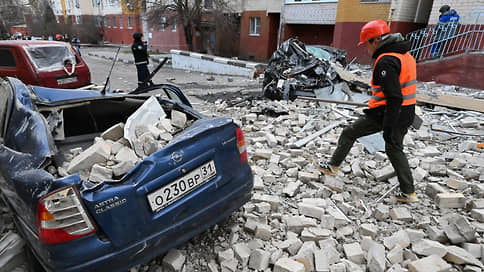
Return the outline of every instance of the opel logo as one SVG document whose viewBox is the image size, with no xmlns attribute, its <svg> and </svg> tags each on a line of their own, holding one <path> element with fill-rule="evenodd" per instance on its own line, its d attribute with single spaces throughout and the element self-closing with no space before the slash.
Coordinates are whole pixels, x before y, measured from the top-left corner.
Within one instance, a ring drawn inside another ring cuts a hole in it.
<svg viewBox="0 0 484 272">
<path fill-rule="evenodd" d="M 173 152 L 171 156 L 171 159 L 176 163 L 180 162 L 181 160 L 182 162 L 183 157 L 183 153 L 181 152 L 175 151 L 177 152 Z"/>
</svg>

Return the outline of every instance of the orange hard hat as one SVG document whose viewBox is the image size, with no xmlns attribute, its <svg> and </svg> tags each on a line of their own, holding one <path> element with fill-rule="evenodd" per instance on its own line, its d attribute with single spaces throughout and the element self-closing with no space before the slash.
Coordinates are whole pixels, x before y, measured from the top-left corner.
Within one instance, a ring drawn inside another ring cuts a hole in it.
<svg viewBox="0 0 484 272">
<path fill-rule="evenodd" d="M 374 38 L 390 32 L 390 29 L 384 20 L 374 20 L 365 24 L 362 28 L 360 34 L 360 41 L 358 44 L 358 46 L 362 45 L 366 41 L 371 38 Z"/>
<path fill-rule="evenodd" d="M 56 37 L 57 39 L 61 39 L 59 38 L 63 37 L 59 34 L 57 34 Z"/>
</svg>

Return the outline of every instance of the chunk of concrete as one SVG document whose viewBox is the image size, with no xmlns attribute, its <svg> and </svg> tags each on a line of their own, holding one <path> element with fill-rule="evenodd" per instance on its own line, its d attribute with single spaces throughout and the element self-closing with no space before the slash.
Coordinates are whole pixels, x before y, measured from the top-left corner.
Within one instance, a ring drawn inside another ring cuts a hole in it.
<svg viewBox="0 0 484 272">
<path fill-rule="evenodd" d="M 101 134 L 101 138 L 102 138 L 105 140 L 109 140 L 116 141 L 123 137 L 124 135 L 124 123 L 119 123 L 109 128 Z"/>
<path fill-rule="evenodd" d="M 402 230 L 401 230 L 399 231 L 398 231 L 392 235 L 383 239 L 385 247 L 389 249 L 389 250 L 393 249 L 394 246 L 398 244 L 399 245 L 403 248 L 406 248 L 410 243 L 410 239 L 406 231 Z"/>
<path fill-rule="evenodd" d="M 422 256 L 426 256 L 435 255 L 440 257 L 444 257 L 447 253 L 446 246 L 445 246 L 438 242 L 426 239 L 422 239 L 422 240 L 416 242 L 412 244 L 412 251 L 417 254 Z"/>
<path fill-rule="evenodd" d="M 298 209 L 300 214 L 306 216 L 318 219 L 320 219 L 325 212 L 325 209 L 320 207 L 319 207 L 309 204 L 302 202 L 300 203 L 298 203 Z"/>
<path fill-rule="evenodd" d="M 274 267 L 273 272 L 305 272 L 305 266 L 301 263 L 291 259 L 287 258 L 280 258 L 274 265 Z"/>
<path fill-rule="evenodd" d="M 452 267 L 451 265 L 446 262 L 440 257 L 436 255 L 431 255 L 429 256 L 409 263 L 408 268 L 410 272 L 427 272 L 431 271 L 436 272 L 449 272 Z"/>
<path fill-rule="evenodd" d="M 464 195 L 461 193 L 438 193 L 436 199 L 436 204 L 441 208 L 465 208 L 466 203 L 466 199 Z"/>
<path fill-rule="evenodd" d="M 447 193 L 447 190 L 437 183 L 428 183 L 426 187 L 426 191 L 425 192 L 430 198 L 435 200 L 438 194 L 443 193 Z"/>
<path fill-rule="evenodd" d="M 111 152 L 111 148 L 109 144 L 103 141 L 98 141 L 77 156 L 73 158 L 73 159 L 69 164 L 67 171 L 70 175 L 74 173 L 81 170 L 90 169 L 93 165 L 106 162 Z"/>
<path fill-rule="evenodd" d="M 393 249 L 388 252 L 387 257 L 391 264 L 395 264 L 400 263 L 403 261 L 403 250 L 397 243 Z"/>
<path fill-rule="evenodd" d="M 139 159 L 138 158 L 135 152 L 131 149 L 127 147 L 122 147 L 116 155 L 114 159 L 116 161 L 121 163 L 122 162 L 131 162 L 132 164 L 136 164 Z"/>
<path fill-rule="evenodd" d="M 412 222 L 413 220 L 412 214 L 410 212 L 407 208 L 403 207 L 395 207 L 397 208 L 393 208 L 390 212 L 390 216 L 391 216 L 393 220 L 398 220 L 406 222 Z"/>
<path fill-rule="evenodd" d="M 102 166 L 98 164 L 95 164 L 91 169 L 89 180 L 96 183 L 101 183 L 107 180 L 113 179 L 112 178 L 113 173 L 112 169 L 107 168 Z"/>
<path fill-rule="evenodd" d="M 186 125 L 187 121 L 187 117 L 185 113 L 176 110 L 172 110 L 171 113 L 171 123 L 174 127 L 182 129 L 184 129 Z"/>
<path fill-rule="evenodd" d="M 249 261 L 249 268 L 261 271 L 264 270 L 269 267 L 269 264 L 271 253 L 263 250 L 261 249 L 257 249 L 253 251 L 252 250 Z"/>
<path fill-rule="evenodd" d="M 471 212 L 471 217 L 482 223 L 484 223 L 484 209 L 472 209 Z"/>
<path fill-rule="evenodd" d="M 368 268 L 369 272 L 384 272 L 385 270 L 385 249 L 383 245 L 377 243 L 373 243 L 370 247 L 367 258 Z"/>
<path fill-rule="evenodd" d="M 239 261 L 243 265 L 245 266 L 249 260 L 251 251 L 247 244 L 243 243 L 239 243 L 232 246 L 235 254 L 235 256 Z"/>
<path fill-rule="evenodd" d="M 363 262 L 364 257 L 364 253 L 360 245 L 361 244 L 354 242 L 356 243 L 344 244 L 343 245 L 343 249 L 345 253 L 345 254 L 349 260 L 355 263 L 360 264 Z"/>
<path fill-rule="evenodd" d="M 21 265 L 27 261 L 25 257 L 24 252 L 25 241 L 17 234 L 12 232 L 13 231 L 9 231 L 0 238 L 0 272 L 7 272 L 14 271 L 15 268 Z"/>
<path fill-rule="evenodd" d="M 175 249 L 171 249 L 166 255 L 163 259 L 162 263 L 164 267 L 170 271 L 177 271 L 175 272 L 181 271 L 185 262 L 186 258 L 182 253 L 181 251 Z"/>
<path fill-rule="evenodd" d="M 462 248 L 461 247 L 453 246 L 447 246 L 447 254 L 443 258 L 449 262 L 461 265 L 464 264 L 468 264 L 478 266 L 484 269 L 484 265 L 471 254 Z"/>
</svg>

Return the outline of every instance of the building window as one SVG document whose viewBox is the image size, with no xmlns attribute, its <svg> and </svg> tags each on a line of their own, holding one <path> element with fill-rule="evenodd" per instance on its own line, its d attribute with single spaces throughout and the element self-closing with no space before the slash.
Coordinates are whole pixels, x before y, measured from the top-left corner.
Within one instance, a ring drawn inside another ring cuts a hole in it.
<svg viewBox="0 0 484 272">
<path fill-rule="evenodd" d="M 259 17 L 250 17 L 250 29 L 249 34 L 255 36 L 259 36 L 260 34 L 260 30 L 261 18 Z"/>
<path fill-rule="evenodd" d="M 177 30 L 177 23 L 176 18 L 173 18 L 172 23 L 172 29 L 171 27 L 172 31 L 172 32 L 176 32 Z"/>
<path fill-rule="evenodd" d="M 116 17 L 114 16 L 112 16 L 112 27 L 115 28 L 117 27 Z"/>
<path fill-rule="evenodd" d="M 160 20 L 159 27 L 159 31 L 163 31 L 163 32 L 165 31 L 166 23 L 166 17 L 161 17 Z"/>
<path fill-rule="evenodd" d="M 204 3 L 204 8 L 207 9 L 212 9 L 213 7 L 213 0 L 205 0 Z"/>
<path fill-rule="evenodd" d="M 128 28 L 132 28 L 132 17 L 130 16 L 128 16 L 127 20 L 127 24 Z"/>
<path fill-rule="evenodd" d="M 105 26 L 109 28 L 111 27 L 110 20 L 110 18 L 108 17 L 103 18 L 105 19 Z"/>
<path fill-rule="evenodd" d="M 123 21 L 121 16 L 119 19 L 119 28 L 122 29 L 123 27 Z"/>
<path fill-rule="evenodd" d="M 57 22 L 59 25 L 60 21 L 58 16 L 55 16 L 56 20 L 56 24 Z"/>
<path fill-rule="evenodd" d="M 75 4 L 76 8 L 80 8 L 80 1 L 79 0 L 75 0 Z"/>
<path fill-rule="evenodd" d="M 76 15 L 76 24 L 82 24 L 82 17 L 80 15 Z"/>
</svg>

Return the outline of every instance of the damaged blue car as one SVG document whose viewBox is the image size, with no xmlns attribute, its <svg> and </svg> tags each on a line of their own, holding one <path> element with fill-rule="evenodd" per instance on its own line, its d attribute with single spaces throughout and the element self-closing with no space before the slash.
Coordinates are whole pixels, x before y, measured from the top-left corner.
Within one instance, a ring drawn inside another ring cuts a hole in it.
<svg viewBox="0 0 484 272">
<path fill-rule="evenodd" d="M 159 96 L 108 93 L 104 95 L 97 91 L 53 89 L 27 85 L 14 78 L 0 78 L 0 177 L 2 197 L 12 212 L 15 224 L 30 248 L 30 252 L 46 271 L 125 271 L 138 264 L 146 262 L 195 236 L 226 217 L 250 200 L 253 183 L 253 176 L 248 162 L 243 132 L 230 118 L 214 118 L 205 116 L 195 111 L 180 90 L 170 85 L 155 85 L 163 95 Z M 112 132 L 126 122 L 124 133 L 128 125 L 127 120 L 146 105 L 150 98 L 171 119 L 172 124 L 167 123 L 168 118 L 158 120 L 160 126 L 139 126 L 134 129 L 133 138 L 129 139 Z M 177 126 L 179 120 L 186 122 L 184 127 Z M 173 129 L 170 135 L 166 132 L 171 125 Z"/>
</svg>

